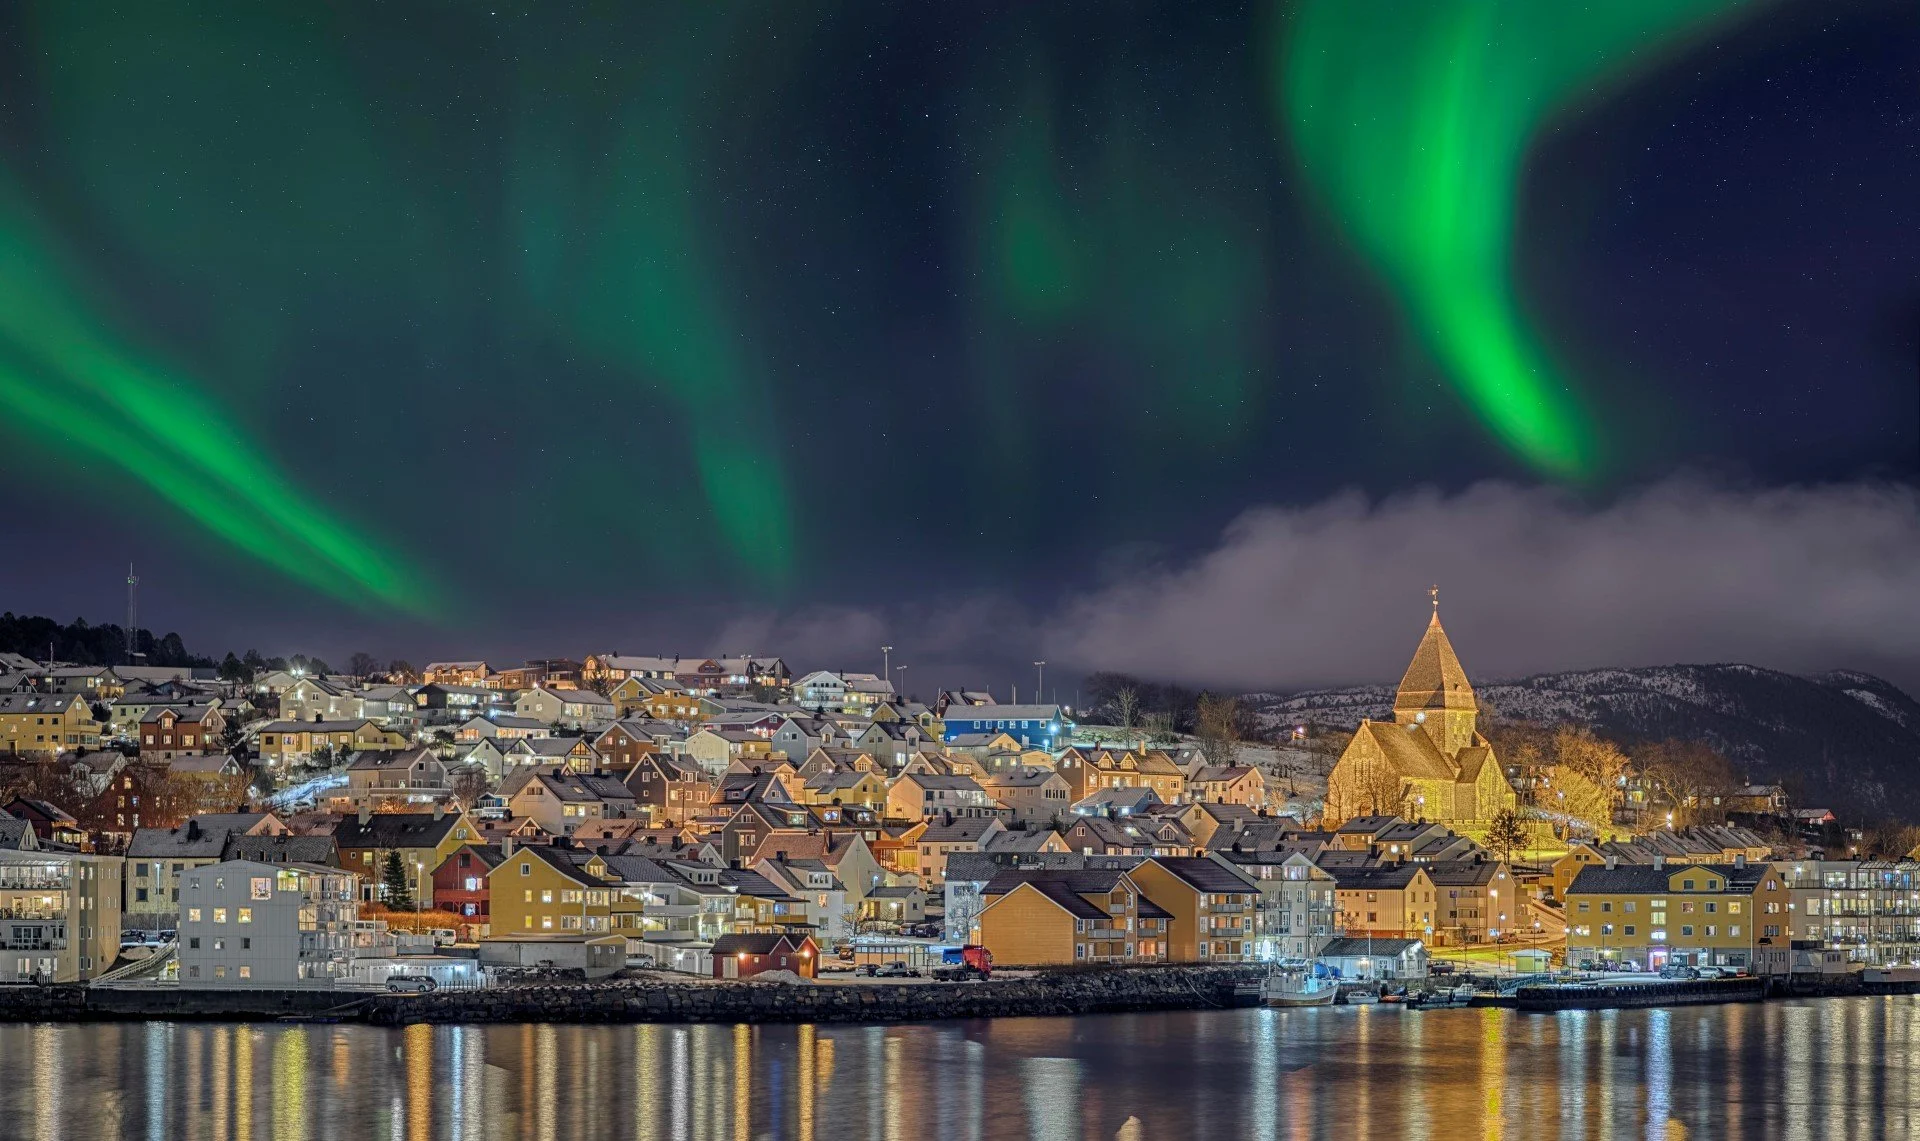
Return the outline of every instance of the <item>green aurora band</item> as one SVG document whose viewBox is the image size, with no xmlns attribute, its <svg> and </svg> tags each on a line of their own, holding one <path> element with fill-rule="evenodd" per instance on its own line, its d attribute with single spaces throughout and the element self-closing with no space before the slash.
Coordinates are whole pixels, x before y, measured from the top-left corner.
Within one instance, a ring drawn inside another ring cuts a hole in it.
<svg viewBox="0 0 1920 1141">
<path fill-rule="evenodd" d="M 1576 399 L 1516 301 L 1513 266 L 1517 198 L 1528 143 L 1550 117 L 1670 39 L 1750 0 L 1615 0 L 1570 5 L 1527 0 L 1303 0 L 1279 40 L 1275 86 L 1282 117 L 1303 165 L 1348 234 L 1390 282 L 1421 338 L 1492 432 L 1537 469 L 1561 477 L 1585 477 L 1596 467 L 1597 442 Z"/>
<path fill-rule="evenodd" d="M 94 319 L 24 221 L 30 214 L 12 194 L 0 193 L 0 402 L 15 432 L 53 440 L 116 465 L 223 540 L 295 580 L 360 609 L 394 609 L 427 616 L 436 608 L 422 582 L 399 560 L 301 494 L 220 412 L 185 381 L 123 347 Z"/>
</svg>

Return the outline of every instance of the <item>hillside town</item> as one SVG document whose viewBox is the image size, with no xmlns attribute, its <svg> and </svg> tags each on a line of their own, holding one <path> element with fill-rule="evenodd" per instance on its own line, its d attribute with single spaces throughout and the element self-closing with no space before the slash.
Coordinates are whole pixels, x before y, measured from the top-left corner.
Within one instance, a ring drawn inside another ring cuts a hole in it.
<svg viewBox="0 0 1920 1141">
<path fill-rule="evenodd" d="M 1792 806 L 1777 786 L 1707 788 L 1631 766 L 1620 750 L 1578 734 L 1501 757 L 1435 607 L 1384 719 L 1332 731 L 1302 724 L 1258 745 L 1206 710 L 1192 735 L 1135 717 L 1128 697 L 1096 725 L 1061 704 L 1005 700 L 985 689 L 940 690 L 927 702 L 899 694 L 885 673 L 792 670 L 777 656 L 655 657 L 607 653 L 506 664 L 475 660 L 357 665 L 353 675 L 309 668 L 90 666 L 0 658 L 0 983 L 97 983 L 207 989 L 469 987 L 553 973 L 592 979 L 638 970 L 725 981 L 1117 964 L 1312 963 L 1342 979 L 1387 983 L 1456 972 L 1687 971 L 1816 978 L 1920 963 L 1920 866 L 1912 852 L 1870 851 L 1827 810 Z"/>
</svg>

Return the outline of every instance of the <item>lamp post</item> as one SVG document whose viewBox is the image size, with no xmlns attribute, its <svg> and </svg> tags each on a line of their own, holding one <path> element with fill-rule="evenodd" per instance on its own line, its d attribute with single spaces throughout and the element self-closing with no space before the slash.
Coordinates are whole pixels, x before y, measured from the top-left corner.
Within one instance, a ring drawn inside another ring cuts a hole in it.
<svg viewBox="0 0 1920 1141">
<path fill-rule="evenodd" d="M 883 654 L 883 672 L 881 676 L 884 678 L 892 678 L 892 673 L 890 663 L 890 654 L 893 647 L 890 645 L 882 645 L 880 648 Z"/>
<path fill-rule="evenodd" d="M 1043 660 L 1033 662 L 1036 668 L 1035 704 L 1043 704 L 1045 700 L 1044 695 L 1044 668 L 1047 663 Z"/>
</svg>

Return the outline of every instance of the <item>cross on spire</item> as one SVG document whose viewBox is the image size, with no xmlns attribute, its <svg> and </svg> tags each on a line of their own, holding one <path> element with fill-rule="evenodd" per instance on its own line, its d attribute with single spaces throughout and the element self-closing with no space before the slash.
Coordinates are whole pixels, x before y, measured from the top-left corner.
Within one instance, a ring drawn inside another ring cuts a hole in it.
<svg viewBox="0 0 1920 1141">
<path fill-rule="evenodd" d="M 1438 585 L 1434 583 L 1429 590 L 1433 610 L 1437 615 L 1439 589 Z"/>
</svg>

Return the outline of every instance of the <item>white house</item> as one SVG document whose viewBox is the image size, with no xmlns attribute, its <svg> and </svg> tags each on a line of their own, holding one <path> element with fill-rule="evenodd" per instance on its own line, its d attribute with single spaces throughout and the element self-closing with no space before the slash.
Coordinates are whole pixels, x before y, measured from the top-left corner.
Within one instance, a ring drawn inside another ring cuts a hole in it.
<svg viewBox="0 0 1920 1141">
<path fill-rule="evenodd" d="M 542 686 L 523 691 L 515 698 L 515 715 L 547 724 L 576 729 L 581 729 L 612 722 L 615 718 L 615 706 L 608 698 L 590 690 L 578 689 L 553 689 Z"/>
<path fill-rule="evenodd" d="M 179 982 L 184 988 L 283 988 L 328 987 L 350 976 L 359 906 L 358 876 L 340 869 L 304 863 L 272 864 L 235 860 L 192 869 L 183 874 L 178 929 Z"/>
</svg>

